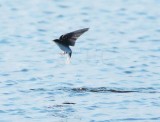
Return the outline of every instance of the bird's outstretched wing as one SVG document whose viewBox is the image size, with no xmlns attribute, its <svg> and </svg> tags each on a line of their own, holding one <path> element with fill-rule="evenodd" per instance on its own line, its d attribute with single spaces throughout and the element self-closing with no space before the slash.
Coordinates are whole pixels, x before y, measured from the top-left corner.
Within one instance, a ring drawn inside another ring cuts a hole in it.
<svg viewBox="0 0 160 122">
<path fill-rule="evenodd" d="M 62 43 L 68 46 L 74 46 L 77 39 L 79 37 L 85 32 L 88 31 L 89 28 L 86 28 L 78 30 L 65 34 L 60 36 L 60 38 L 59 38 Z"/>
</svg>

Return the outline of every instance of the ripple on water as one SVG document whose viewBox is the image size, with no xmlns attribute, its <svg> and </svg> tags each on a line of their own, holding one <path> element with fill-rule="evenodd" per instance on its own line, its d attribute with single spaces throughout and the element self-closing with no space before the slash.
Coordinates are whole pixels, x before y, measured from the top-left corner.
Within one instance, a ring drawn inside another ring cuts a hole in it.
<svg viewBox="0 0 160 122">
<path fill-rule="evenodd" d="M 86 15 L 87 17 L 88 13 L 86 12 L 81 12 L 81 15 Z"/>
<path fill-rule="evenodd" d="M 69 6 L 65 5 L 59 5 L 57 6 L 63 9 L 69 8 Z"/>
<path fill-rule="evenodd" d="M 41 20 L 37 22 L 40 24 L 47 24 L 49 23 L 45 20 Z M 32 24 L 34 24 L 33 22 Z"/>
<path fill-rule="evenodd" d="M 20 70 L 22 71 L 20 72 L 28 72 L 29 70 L 25 68 Z"/>
<path fill-rule="evenodd" d="M 46 32 L 48 30 L 44 29 L 39 29 L 36 31 L 41 32 Z"/>
<path fill-rule="evenodd" d="M 0 111 L 1 115 L 3 113 L 7 113 L 5 111 L 1 110 Z"/>
<path fill-rule="evenodd" d="M 1 39 L 0 42 L 0 44 L 8 44 L 10 42 L 5 39 Z"/>
<path fill-rule="evenodd" d="M 52 11 L 44 11 L 43 13 L 47 15 L 51 15 L 55 13 Z"/>
<path fill-rule="evenodd" d="M 88 23 L 91 21 L 88 19 L 83 19 L 83 22 Z"/>
<path fill-rule="evenodd" d="M 146 39 L 150 37 L 149 35 L 144 35 L 137 38 L 141 40 L 142 40 Z"/>
<path fill-rule="evenodd" d="M 160 29 L 156 29 L 155 31 L 159 33 L 160 33 Z"/>
<path fill-rule="evenodd" d="M 1 76 L 9 76 L 11 74 L 1 74 Z"/>
<path fill-rule="evenodd" d="M 152 20 L 154 20 L 158 18 L 155 16 L 147 16 L 147 19 Z"/>
<path fill-rule="evenodd" d="M 12 115 L 24 115 L 25 114 L 25 110 L 21 109 L 8 109 L 10 110 L 6 110 Z"/>
<path fill-rule="evenodd" d="M 57 15 L 56 18 L 60 18 L 58 19 L 64 18 L 64 15 L 60 14 L 61 15 Z"/>
<path fill-rule="evenodd" d="M 17 81 L 11 80 L 7 80 L 6 82 L 5 80 L 5 85 L 6 87 L 10 87 L 17 84 Z"/>
<path fill-rule="evenodd" d="M 160 92 L 158 88 L 154 88 L 150 87 L 146 88 L 135 88 L 131 89 L 121 88 L 117 88 L 101 87 L 94 88 L 84 87 L 72 88 L 68 87 L 64 87 L 62 88 L 58 88 L 58 90 L 63 90 L 67 92 L 83 93 L 89 92 L 94 93 L 158 93 Z"/>
<path fill-rule="evenodd" d="M 142 12 L 138 12 L 135 14 L 142 16 L 146 16 L 148 14 L 146 12 L 140 11 Z"/>
<path fill-rule="evenodd" d="M 128 74 L 132 74 L 134 72 L 132 71 L 124 71 L 124 73 Z"/>
</svg>

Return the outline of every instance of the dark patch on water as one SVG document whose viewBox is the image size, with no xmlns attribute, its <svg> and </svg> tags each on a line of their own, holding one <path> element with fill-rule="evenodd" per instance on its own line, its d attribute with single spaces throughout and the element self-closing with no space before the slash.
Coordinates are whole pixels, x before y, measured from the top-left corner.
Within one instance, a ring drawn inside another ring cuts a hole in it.
<svg viewBox="0 0 160 122">
<path fill-rule="evenodd" d="M 154 20 L 158 18 L 155 16 L 147 16 L 147 19 Z"/>
<path fill-rule="evenodd" d="M 133 69 L 137 67 L 135 66 L 129 66 L 129 68 Z"/>
<path fill-rule="evenodd" d="M 69 102 L 64 102 L 61 104 L 75 104 L 77 103 Z"/>
<path fill-rule="evenodd" d="M 132 71 L 124 71 L 124 73 L 128 74 L 132 74 Z"/>
<path fill-rule="evenodd" d="M 57 15 L 57 18 L 63 18 L 65 16 L 63 15 Z"/>
<path fill-rule="evenodd" d="M 111 89 L 104 87 L 101 87 L 97 88 L 88 88 L 87 90 L 87 88 L 85 89 L 89 92 L 93 92 L 100 93 L 98 92 L 106 93 L 110 93 L 108 92 L 115 93 L 127 93 L 134 92 L 136 91 L 127 90 L 115 89 Z M 83 89 L 82 87 L 81 89 Z"/>
<path fill-rule="evenodd" d="M 126 34 L 126 32 L 120 31 L 119 30 L 119 34 L 123 34 L 122 35 Z"/>
<path fill-rule="evenodd" d="M 46 108 L 50 108 L 61 107 L 65 107 L 62 105 L 51 105 L 53 106 L 49 106 Z"/>
<path fill-rule="evenodd" d="M 69 6 L 63 5 L 59 5 L 59 7 L 65 9 L 65 8 L 69 8 Z"/>
<path fill-rule="evenodd" d="M 5 111 L 1 110 L 0 111 L 1 115 L 3 113 L 7 113 Z"/>
<path fill-rule="evenodd" d="M 141 15 L 139 16 L 146 15 L 148 14 L 145 12 L 138 12 L 135 14 Z"/>
<path fill-rule="evenodd" d="M 9 43 L 6 39 L 2 39 L 1 41 L 0 39 L 0 44 L 8 44 Z"/>
<path fill-rule="evenodd" d="M 47 21 L 43 20 L 39 21 L 38 22 L 38 23 L 43 24 L 47 24 Z"/>
<path fill-rule="evenodd" d="M 113 119 L 108 121 L 131 121 L 142 120 L 140 121 L 145 120 L 147 120 L 145 121 L 150 120 L 160 120 L 160 117 L 155 117 L 151 118 L 131 118 L 117 119 Z"/>
<path fill-rule="evenodd" d="M 96 93 L 160 93 L 160 91 L 157 91 L 157 89 L 151 88 L 139 88 L 129 89 L 115 88 L 100 87 L 96 88 L 90 88 L 84 87 L 74 88 L 62 87 L 64 88 L 60 88 L 57 90 L 71 91 L 69 92 L 83 93 L 87 92 Z"/>
<path fill-rule="evenodd" d="M 38 32 L 46 32 L 48 30 L 42 29 L 38 29 Z"/>
<path fill-rule="evenodd" d="M 137 38 L 141 40 L 149 38 L 151 36 L 147 35 L 142 36 L 139 37 Z"/>
<path fill-rule="evenodd" d="M 133 88 L 139 93 L 160 93 L 159 88 L 148 87 L 146 88 Z"/>
<path fill-rule="evenodd" d="M 19 9 L 15 8 L 11 8 L 12 11 L 17 11 Z"/>
<path fill-rule="evenodd" d="M 90 20 L 88 19 L 83 19 L 84 22 L 90 22 Z"/>
<path fill-rule="evenodd" d="M 88 13 L 87 12 L 83 12 L 80 14 L 84 15 L 88 15 Z"/>
<path fill-rule="evenodd" d="M 68 88 L 66 87 L 63 89 L 60 90 L 65 90 L 79 93 L 82 92 L 98 92 L 96 93 L 101 92 L 108 92 L 106 93 L 114 91 L 115 93 L 116 90 L 105 88 L 106 87 L 92 88 L 83 87 L 77 88 Z M 117 92 L 118 92 L 118 91 L 117 90 Z"/>
<path fill-rule="evenodd" d="M 29 79 L 29 81 L 36 81 L 38 79 L 36 78 L 33 78 Z"/>
<path fill-rule="evenodd" d="M 137 43 L 137 40 L 129 40 L 130 43 Z"/>
<path fill-rule="evenodd" d="M 160 41 L 160 39 L 153 39 L 150 41 L 157 43 L 155 42 L 159 43 Z"/>
<path fill-rule="evenodd" d="M 22 69 L 21 72 L 28 72 L 28 69 Z"/>
<path fill-rule="evenodd" d="M 160 29 L 157 29 L 156 32 L 160 32 Z"/>
<path fill-rule="evenodd" d="M 11 74 L 2 74 L 2 76 L 9 76 Z"/>
<path fill-rule="evenodd" d="M 8 80 L 4 82 L 6 83 L 5 84 L 7 87 L 12 86 L 16 84 L 17 84 L 17 82 L 12 80 Z"/>
<path fill-rule="evenodd" d="M 29 90 L 36 91 L 45 91 L 47 90 L 43 88 L 39 88 L 35 89 L 33 88 Z"/>
</svg>

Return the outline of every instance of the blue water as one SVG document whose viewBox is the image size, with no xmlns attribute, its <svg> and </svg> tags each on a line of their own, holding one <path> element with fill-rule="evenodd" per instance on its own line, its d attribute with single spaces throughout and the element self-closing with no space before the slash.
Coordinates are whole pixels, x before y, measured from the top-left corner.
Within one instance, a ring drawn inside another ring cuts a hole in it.
<svg viewBox="0 0 160 122">
<path fill-rule="evenodd" d="M 0 3 L 0 122 L 91 122 L 160 122 L 160 0 L 116 0 L 76 0 L 72 1 L 56 0 L 1 0 Z M 51 41 L 65 33 L 90 26 L 90 30 L 80 37 L 77 41 L 75 47 L 72 47 L 73 53 L 70 65 L 65 63 L 66 57 L 58 55 L 62 51 Z"/>
</svg>

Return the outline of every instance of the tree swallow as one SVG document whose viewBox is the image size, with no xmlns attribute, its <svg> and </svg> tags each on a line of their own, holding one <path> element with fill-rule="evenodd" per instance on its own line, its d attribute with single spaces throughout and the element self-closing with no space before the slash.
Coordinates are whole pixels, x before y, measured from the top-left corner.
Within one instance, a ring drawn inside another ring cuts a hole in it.
<svg viewBox="0 0 160 122">
<path fill-rule="evenodd" d="M 64 52 L 61 54 L 65 55 L 63 54 L 68 54 L 68 58 L 67 61 L 69 64 L 72 53 L 72 51 L 69 46 L 74 46 L 76 41 L 78 38 L 79 37 L 85 32 L 89 30 L 89 28 L 86 28 L 78 30 L 68 33 L 65 34 L 60 36 L 59 39 L 52 40 L 59 46 L 59 48 Z"/>
</svg>

